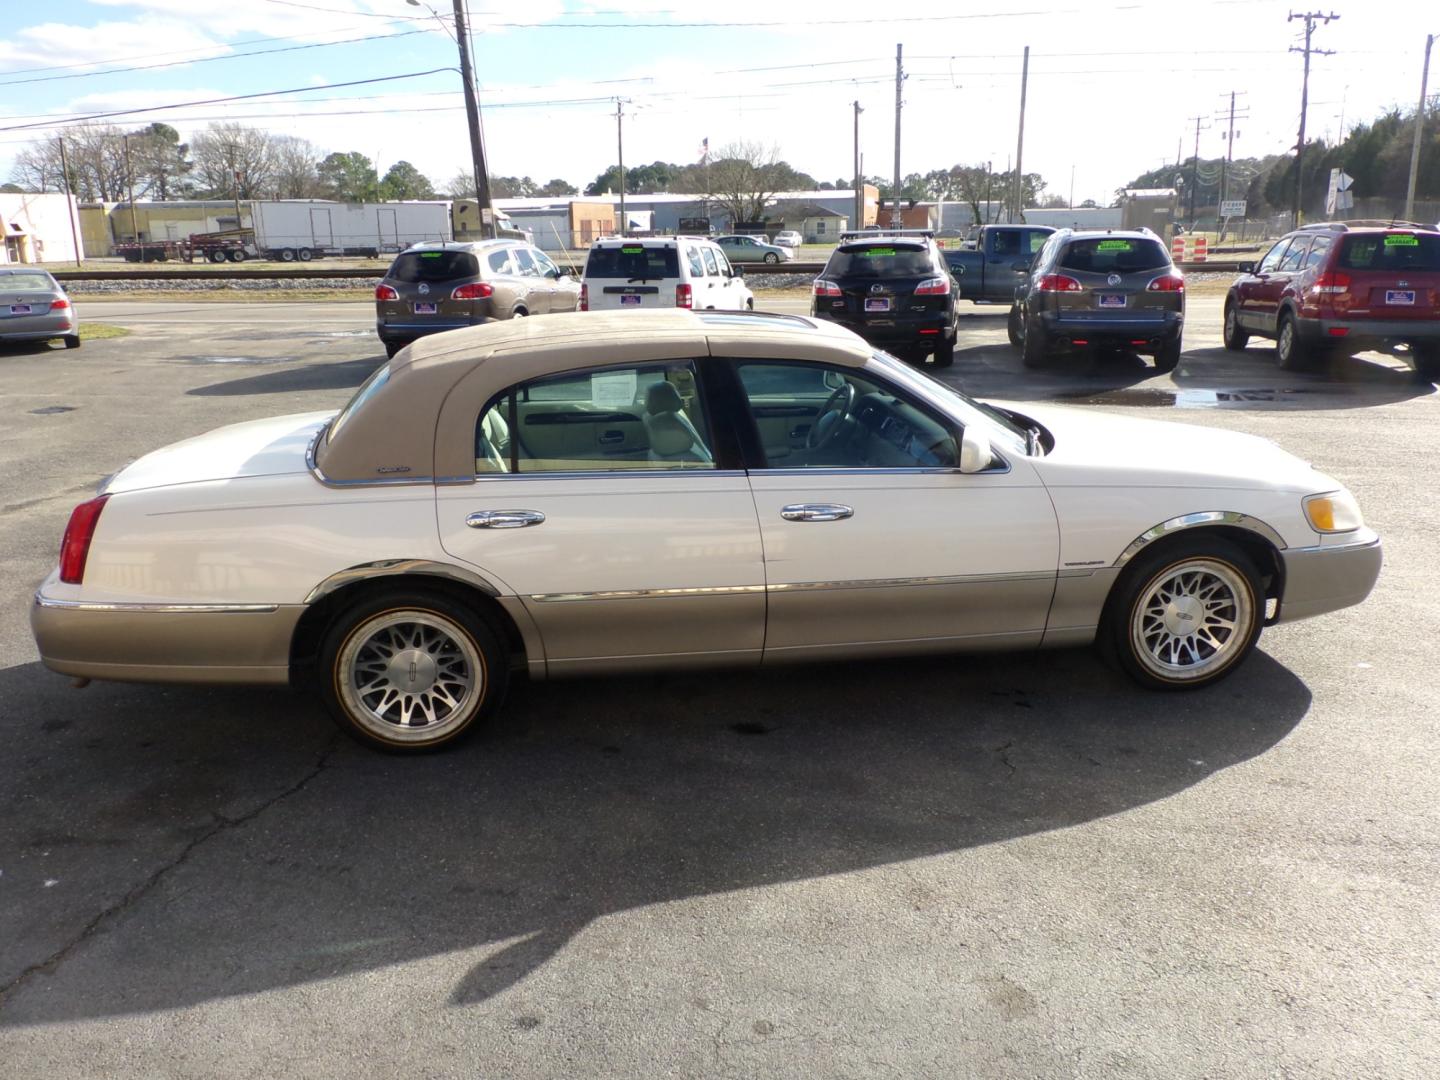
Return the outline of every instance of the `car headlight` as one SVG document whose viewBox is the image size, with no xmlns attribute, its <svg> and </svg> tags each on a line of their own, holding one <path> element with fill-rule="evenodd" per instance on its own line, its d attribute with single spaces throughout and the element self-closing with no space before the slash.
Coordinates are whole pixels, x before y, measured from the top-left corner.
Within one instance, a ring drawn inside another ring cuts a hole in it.
<svg viewBox="0 0 1440 1080">
<path fill-rule="evenodd" d="M 1348 492 L 1342 490 L 1307 496 L 1303 501 L 1304 513 L 1311 527 L 1318 533 L 1341 533 L 1355 531 L 1363 526 L 1363 518 L 1357 502 Z"/>
</svg>

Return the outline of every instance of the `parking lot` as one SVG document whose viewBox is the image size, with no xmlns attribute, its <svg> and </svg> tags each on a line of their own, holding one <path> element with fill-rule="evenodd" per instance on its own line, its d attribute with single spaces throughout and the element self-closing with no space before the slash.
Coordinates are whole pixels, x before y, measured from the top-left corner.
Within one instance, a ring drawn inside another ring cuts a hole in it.
<svg viewBox="0 0 1440 1080">
<path fill-rule="evenodd" d="M 316 705 L 284 691 L 99 684 L 81 690 L 39 665 L 26 621 L 31 593 L 53 564 L 68 512 L 105 476 L 149 449 L 240 419 L 339 406 L 381 361 L 370 304 L 82 303 L 80 317 L 131 331 L 75 350 L 0 351 L 0 718 L 0 794 L 0 1074 L 21 1077 L 761 1076 L 1412 1077 L 1440 1075 L 1440 953 L 1439 695 L 1433 682 L 1438 395 L 1397 360 L 1372 354 L 1307 374 L 1281 373 L 1267 344 L 1228 354 L 1220 343 L 1220 297 L 1191 297 L 1184 358 L 1171 376 L 1132 356 L 1029 372 L 1005 341 L 1005 309 L 964 306 L 952 381 L 978 397 L 1060 401 L 1181 423 L 1221 426 L 1269 437 L 1348 485 L 1385 541 L 1386 570 L 1365 605 L 1264 632 L 1258 653 L 1229 681 L 1193 695 L 1144 693 L 1085 650 L 516 685 L 494 728 L 452 752 L 409 760 L 376 755 L 343 739 Z M 804 311 L 804 299 L 760 300 L 769 310 Z"/>
</svg>

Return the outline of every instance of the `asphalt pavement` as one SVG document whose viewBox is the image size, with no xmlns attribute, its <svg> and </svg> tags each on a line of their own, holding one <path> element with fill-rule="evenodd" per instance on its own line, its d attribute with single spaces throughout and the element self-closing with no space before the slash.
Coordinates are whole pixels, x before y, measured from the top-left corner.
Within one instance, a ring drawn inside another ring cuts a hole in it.
<svg viewBox="0 0 1440 1080">
<path fill-rule="evenodd" d="M 367 304 L 82 303 L 81 317 L 131 328 L 129 337 L 61 349 L 0 350 L 0 1077 L 347 1077 L 1423 1077 L 1440 1075 L 1440 834 L 1434 778 L 1440 770 L 1440 702 L 1434 685 L 1437 395 L 1394 359 L 1372 355 L 1308 374 L 1279 373 L 1268 345 L 1228 354 L 1219 346 L 1218 301 L 1192 297 L 1185 358 L 1171 376 L 1130 355 L 1027 373 L 1004 340 L 1004 310 L 966 308 L 952 382 L 982 396 L 1051 401 L 1269 436 L 1350 486 L 1386 543 L 1386 570 L 1364 606 L 1264 632 L 1258 653 L 1226 683 L 1196 694 L 1147 694 L 1102 666 L 1088 650 L 517 685 L 492 729 L 451 752 L 420 759 L 385 758 L 341 739 L 315 704 L 284 691 L 94 684 L 82 690 L 39 666 L 26 622 L 30 593 L 53 564 L 68 511 L 104 476 L 150 448 L 239 419 L 340 405 L 381 361 Z"/>
</svg>

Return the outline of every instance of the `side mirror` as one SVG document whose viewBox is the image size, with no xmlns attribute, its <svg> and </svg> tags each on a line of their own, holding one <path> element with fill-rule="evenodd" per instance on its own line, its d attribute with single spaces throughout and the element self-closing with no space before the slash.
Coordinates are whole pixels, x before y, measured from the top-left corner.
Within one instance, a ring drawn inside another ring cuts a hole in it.
<svg viewBox="0 0 1440 1080">
<path fill-rule="evenodd" d="M 1255 262 L 1241 262 L 1238 266 L 1239 272 L 1245 274 L 1253 274 L 1255 271 Z"/>
<path fill-rule="evenodd" d="M 993 460 L 993 453 L 988 439 L 973 426 L 969 426 L 963 432 L 961 442 L 959 469 L 961 473 L 968 474 L 981 472 L 990 466 Z"/>
<path fill-rule="evenodd" d="M 731 272 L 731 277 L 743 278 L 744 274 L 743 267 L 738 265 L 732 265 Z"/>
</svg>

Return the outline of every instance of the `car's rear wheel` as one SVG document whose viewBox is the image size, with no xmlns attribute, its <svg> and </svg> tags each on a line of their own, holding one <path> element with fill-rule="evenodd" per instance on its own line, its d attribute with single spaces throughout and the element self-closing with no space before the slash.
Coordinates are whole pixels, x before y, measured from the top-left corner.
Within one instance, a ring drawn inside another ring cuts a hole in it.
<svg viewBox="0 0 1440 1080">
<path fill-rule="evenodd" d="M 1223 326 L 1223 342 L 1226 349 L 1233 351 L 1239 351 L 1244 349 L 1248 343 L 1249 337 L 1248 332 L 1241 328 L 1238 322 L 1238 311 L 1234 302 L 1226 304 L 1224 311 Z"/>
<path fill-rule="evenodd" d="M 505 695 L 508 675 L 504 654 L 492 629 L 472 611 L 441 594 L 392 590 L 366 598 L 344 612 L 329 629 L 321 648 L 320 686 L 325 702 L 339 726 L 351 736 L 375 748 L 393 752 L 420 752 L 452 743 L 470 731 L 496 708 Z"/>
<path fill-rule="evenodd" d="M 231 262 L 238 263 L 245 261 L 247 254 L 243 249 L 235 248 L 230 251 L 228 256 Z"/>
<path fill-rule="evenodd" d="M 81 347 L 81 339 L 78 334 L 65 335 L 63 339 L 65 348 L 70 349 L 75 349 Z"/>
<path fill-rule="evenodd" d="M 1010 345 L 1014 347 L 1023 347 L 1025 336 L 1025 326 L 1022 314 L 1018 305 L 1011 305 L 1007 321 L 1007 334 Z"/>
<path fill-rule="evenodd" d="M 208 258 L 211 263 L 223 263 L 226 259 L 226 252 L 220 248 L 216 248 L 209 251 Z"/>
<path fill-rule="evenodd" d="M 1177 367 L 1182 354 L 1182 334 L 1178 332 L 1171 337 L 1164 340 L 1156 352 L 1154 359 L 1154 367 L 1157 372 L 1173 372 Z"/>
<path fill-rule="evenodd" d="M 768 264 L 776 264 L 780 261 L 780 256 L 774 252 L 765 253 L 764 262 Z"/>
<path fill-rule="evenodd" d="M 405 342 L 385 341 L 383 344 L 387 358 L 394 358 L 405 346 Z"/>
<path fill-rule="evenodd" d="M 280 261 L 287 262 L 293 262 L 296 258 L 296 253 L 294 249 L 288 248 L 284 248 L 279 253 Z"/>
<path fill-rule="evenodd" d="M 1292 315 L 1286 313 L 1281 316 L 1277 330 L 1276 353 L 1279 366 L 1284 371 L 1300 371 L 1308 367 L 1311 359 L 1310 352 L 1301 341 L 1296 321 Z"/>
<path fill-rule="evenodd" d="M 1440 346 L 1428 345 L 1424 346 L 1411 346 L 1410 359 L 1415 371 L 1420 377 L 1433 381 L 1440 381 Z"/>
<path fill-rule="evenodd" d="M 1142 685 L 1158 689 L 1184 689 L 1210 684 L 1231 672 L 1253 650 L 1263 625 L 1265 604 L 1259 572 L 1245 552 L 1222 538 L 1197 537 L 1172 541 L 1153 551 L 1142 552 L 1127 568 L 1109 602 L 1101 630 L 1101 643 L 1125 672 Z"/>
<path fill-rule="evenodd" d="M 296 251 L 298 260 L 304 262 L 308 262 L 312 260 L 314 256 L 313 250 L 303 247 Z"/>
<path fill-rule="evenodd" d="M 940 343 L 936 348 L 932 357 L 934 367 L 942 369 L 952 367 L 954 359 L 955 343 L 953 339 L 943 337 Z"/>
<path fill-rule="evenodd" d="M 1029 368 L 1038 368 L 1047 360 L 1048 342 L 1045 332 L 1037 326 L 1031 324 L 1030 320 L 1025 320 L 1023 333 L 1022 358 L 1024 365 Z"/>
</svg>

